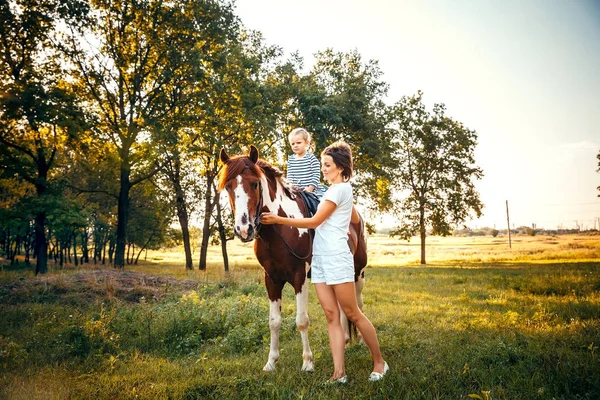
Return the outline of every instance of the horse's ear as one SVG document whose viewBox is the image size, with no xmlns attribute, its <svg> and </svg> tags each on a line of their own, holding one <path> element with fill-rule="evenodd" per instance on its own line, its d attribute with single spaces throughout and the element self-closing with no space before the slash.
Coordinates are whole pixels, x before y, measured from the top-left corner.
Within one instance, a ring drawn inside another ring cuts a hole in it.
<svg viewBox="0 0 600 400">
<path fill-rule="evenodd" d="M 224 163 L 226 163 L 229 159 L 230 158 L 227 154 L 224 148 L 223 147 L 220 151 L 220 160 Z"/>
<path fill-rule="evenodd" d="M 250 148 L 250 152 L 249 157 L 252 162 L 255 163 L 258 161 L 259 157 L 259 152 L 257 148 L 253 145 L 251 145 Z"/>
</svg>

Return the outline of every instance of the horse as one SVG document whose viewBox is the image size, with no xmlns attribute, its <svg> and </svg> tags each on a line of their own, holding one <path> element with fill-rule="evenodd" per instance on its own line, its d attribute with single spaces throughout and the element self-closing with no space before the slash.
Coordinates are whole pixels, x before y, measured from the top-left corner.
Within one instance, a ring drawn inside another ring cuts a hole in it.
<svg viewBox="0 0 600 400">
<path fill-rule="evenodd" d="M 254 241 L 254 252 L 264 271 L 265 284 L 270 304 L 269 320 L 270 336 L 270 348 L 268 358 L 263 371 L 273 371 L 279 358 L 279 332 L 282 320 L 281 315 L 281 303 L 283 286 L 287 283 L 293 287 L 296 295 L 296 325 L 300 333 L 303 347 L 301 371 L 313 371 L 313 355 L 310 348 L 308 337 L 309 318 L 307 313 L 308 299 L 308 278 L 312 256 L 312 233 L 307 229 L 278 225 L 260 225 L 260 216 L 262 212 L 271 212 L 292 218 L 307 217 L 309 212 L 306 202 L 299 194 L 299 190 L 289 183 L 280 170 L 259 158 L 259 153 L 256 147 L 251 144 L 249 154 L 230 157 L 223 148 L 220 152 L 220 160 L 223 166 L 219 181 L 219 191 L 226 190 L 234 217 L 234 234 L 243 242 Z M 364 269 L 367 264 L 367 252 L 364 231 L 364 223 L 361 216 L 359 223 L 350 223 L 348 243 L 354 256 L 355 284 L 358 304 L 362 310 L 362 290 L 364 286 Z M 346 333 L 346 342 L 350 341 L 352 329 L 340 308 L 341 319 Z"/>
</svg>

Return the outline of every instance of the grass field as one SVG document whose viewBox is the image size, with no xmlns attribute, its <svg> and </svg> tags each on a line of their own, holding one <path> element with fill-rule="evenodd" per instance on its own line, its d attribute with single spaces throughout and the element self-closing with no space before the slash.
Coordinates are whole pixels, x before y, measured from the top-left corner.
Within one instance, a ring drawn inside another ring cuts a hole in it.
<svg viewBox="0 0 600 400">
<path fill-rule="evenodd" d="M 269 345 L 268 304 L 261 271 L 249 246 L 236 241 L 230 246 L 231 272 L 223 273 L 218 248 L 211 249 L 208 271 L 184 271 L 181 252 L 148 252 L 147 261 L 120 272 L 98 266 L 52 268 L 46 277 L 33 277 L 32 267 L 6 265 L 0 273 L 0 399 L 193 399 L 197 398 L 352 399 L 596 399 L 600 398 L 600 236 L 558 236 L 514 237 L 510 250 L 506 238 L 477 237 L 428 238 L 427 265 L 419 265 L 419 240 L 408 243 L 378 235 L 369 238 L 370 265 L 366 272 L 365 311 L 377 329 L 383 352 L 392 369 L 382 382 L 373 384 L 366 381 L 372 365 L 366 346 L 354 343 L 345 351 L 349 385 L 330 388 L 322 384 L 332 373 L 325 321 L 313 290 L 309 296 L 310 342 L 315 358 L 315 373 L 300 373 L 302 348 L 295 324 L 295 301 L 290 286 L 284 290 L 281 356 L 275 373 L 263 373 Z"/>
</svg>

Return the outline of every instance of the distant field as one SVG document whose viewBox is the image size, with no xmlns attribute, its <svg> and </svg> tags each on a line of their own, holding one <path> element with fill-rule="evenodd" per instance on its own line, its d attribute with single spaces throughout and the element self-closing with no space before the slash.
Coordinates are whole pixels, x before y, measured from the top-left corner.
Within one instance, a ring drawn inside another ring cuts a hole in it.
<svg viewBox="0 0 600 400">
<path fill-rule="evenodd" d="M 428 264 L 449 263 L 510 262 L 526 260 L 530 261 L 555 260 L 596 260 L 600 259 L 600 235 L 565 235 L 561 236 L 513 236 L 511 242 L 513 248 L 509 248 L 508 237 L 427 237 L 426 260 Z M 368 236 L 369 266 L 395 266 L 420 264 L 420 243 L 417 237 L 408 242 L 380 234 Z M 254 256 L 252 243 L 243 243 L 238 240 L 228 242 L 228 251 L 231 266 L 253 266 L 260 267 Z M 159 251 L 148 251 L 148 261 L 173 263 L 183 262 L 183 251 L 179 250 Z M 208 254 L 209 262 L 216 266 L 222 265 L 221 248 L 216 246 L 210 248 Z"/>
<path fill-rule="evenodd" d="M 375 385 L 365 382 L 371 367 L 367 348 L 355 343 L 346 350 L 349 385 L 339 388 L 323 387 L 332 370 L 324 318 L 311 287 L 309 311 L 311 317 L 310 340 L 315 359 L 315 373 L 301 373 L 301 344 L 295 326 L 295 304 L 291 287 L 284 291 L 281 357 L 275 373 L 262 373 L 269 347 L 268 308 L 261 269 L 254 258 L 251 245 L 229 241 L 230 274 L 223 273 L 219 248 L 211 248 L 208 271 L 184 271 L 182 251 L 148 252 L 147 260 L 122 272 L 99 266 L 52 268 L 47 276 L 34 278 L 31 267 L 5 266 L 0 273 L 0 399 L 154 399 L 237 398 L 328 399 L 333 398 L 470 399 L 599 399 L 600 391 L 600 236 L 516 236 L 509 250 L 507 238 L 477 237 L 428 238 L 427 265 L 419 265 L 419 241 L 404 242 L 376 235 L 368 240 L 370 260 L 364 296 L 366 312 L 378 330 L 384 355 L 392 369 L 383 382 Z"/>
</svg>

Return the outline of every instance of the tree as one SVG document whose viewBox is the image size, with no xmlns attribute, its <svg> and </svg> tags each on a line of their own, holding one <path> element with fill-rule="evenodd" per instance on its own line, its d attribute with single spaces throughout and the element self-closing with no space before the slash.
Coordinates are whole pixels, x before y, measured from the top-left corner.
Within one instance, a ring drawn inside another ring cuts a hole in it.
<svg viewBox="0 0 600 400">
<path fill-rule="evenodd" d="M 79 79 L 83 94 L 93 109 L 98 121 L 96 139 L 114 144 L 119 157 L 119 186 L 115 267 L 124 269 L 127 226 L 129 215 L 129 195 L 131 187 L 155 175 L 160 168 L 156 163 L 158 157 L 156 145 L 158 125 L 164 126 L 178 116 L 180 107 L 187 108 L 194 99 L 191 94 L 202 92 L 205 86 L 197 84 L 210 75 L 213 64 L 221 62 L 218 43 L 211 39 L 217 36 L 225 36 L 233 18 L 232 5 L 219 1 L 191 1 L 165 2 L 157 0 L 135 0 L 120 2 L 97 0 L 92 2 L 94 20 L 83 30 L 72 29 L 65 37 L 63 50 L 75 67 L 74 73 Z"/>
<path fill-rule="evenodd" d="M 47 256 L 48 252 L 46 230 L 47 205 L 52 202 L 53 191 L 51 185 L 53 170 L 66 147 L 77 138 L 77 134 L 82 128 L 83 115 L 78 104 L 71 82 L 63 78 L 64 70 L 61 61 L 57 56 L 54 37 L 57 21 L 66 19 L 76 26 L 80 20 L 81 3 L 75 1 L 63 3 L 59 1 L 9 1 L 1 0 L 0 5 L 0 99 L 0 170 L 9 171 L 23 183 L 33 185 L 37 197 L 35 215 L 35 235 L 36 274 L 47 273 Z"/>
<path fill-rule="evenodd" d="M 394 155 L 397 164 L 396 171 L 395 188 L 401 197 L 397 196 L 394 201 L 394 210 L 400 221 L 400 225 L 391 234 L 407 239 L 419 232 L 421 243 L 421 264 L 425 264 L 425 247 L 427 230 L 430 229 L 432 234 L 445 236 L 451 233 L 451 228 L 466 220 L 472 211 L 479 218 L 483 207 L 473 182 L 483 176 L 482 170 L 474 164 L 474 150 L 477 143 L 477 133 L 445 115 L 445 105 L 435 104 L 431 113 L 426 110 L 422 100 L 423 93 L 419 91 L 415 96 L 403 98 L 390 109 L 391 129 L 395 135 L 394 144 L 397 148 Z"/>
</svg>

